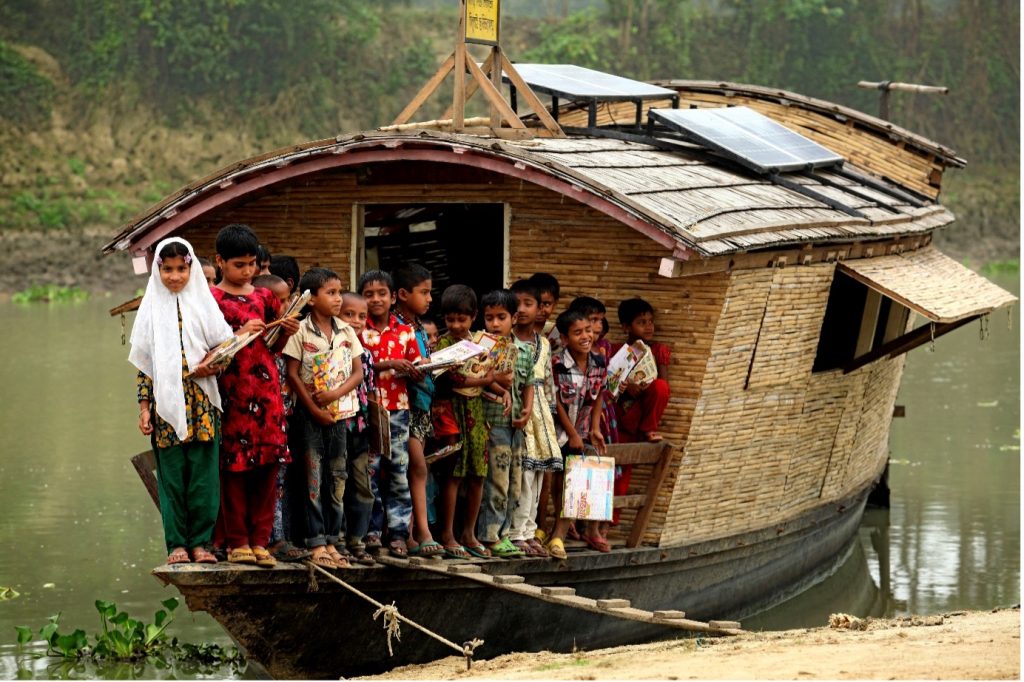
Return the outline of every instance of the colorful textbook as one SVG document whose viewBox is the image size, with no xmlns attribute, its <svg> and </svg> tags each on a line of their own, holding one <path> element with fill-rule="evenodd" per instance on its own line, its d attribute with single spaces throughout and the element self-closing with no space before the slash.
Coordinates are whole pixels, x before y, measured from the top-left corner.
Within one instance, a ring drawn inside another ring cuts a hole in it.
<svg viewBox="0 0 1024 682">
<path fill-rule="evenodd" d="M 344 382 L 352 373 L 352 355 L 351 348 L 344 346 L 335 349 L 312 355 L 312 385 L 308 387 L 312 393 L 334 390 Z M 353 390 L 334 401 L 323 407 L 333 416 L 336 421 L 354 416 L 359 410 L 357 391 Z"/>
</svg>

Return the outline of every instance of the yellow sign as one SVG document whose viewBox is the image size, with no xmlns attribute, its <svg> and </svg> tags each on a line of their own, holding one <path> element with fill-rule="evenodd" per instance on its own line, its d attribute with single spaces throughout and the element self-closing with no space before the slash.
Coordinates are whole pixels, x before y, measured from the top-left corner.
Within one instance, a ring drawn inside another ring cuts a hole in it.
<svg viewBox="0 0 1024 682">
<path fill-rule="evenodd" d="M 499 39 L 500 7 L 500 0 L 465 0 L 466 15 L 465 20 L 465 42 L 493 45 L 498 45 Z"/>
</svg>

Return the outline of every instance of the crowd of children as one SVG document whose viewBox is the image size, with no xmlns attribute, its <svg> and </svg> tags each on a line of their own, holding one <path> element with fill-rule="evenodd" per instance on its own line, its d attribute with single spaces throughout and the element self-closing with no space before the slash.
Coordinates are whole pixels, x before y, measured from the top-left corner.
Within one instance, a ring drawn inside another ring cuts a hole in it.
<svg viewBox="0 0 1024 682">
<path fill-rule="evenodd" d="M 157 244 L 152 273 L 132 331 L 130 361 L 138 368 L 139 431 L 151 438 L 156 457 L 158 488 L 169 564 L 230 562 L 272 567 L 280 560 L 309 560 L 327 569 L 374 563 L 373 551 L 386 551 L 398 557 L 443 555 L 455 559 L 528 556 L 566 558 L 565 538 L 577 537 L 598 551 L 608 552 L 608 522 L 587 521 L 582 529 L 560 513 L 564 456 L 591 450 L 603 455 L 607 443 L 660 440 L 659 423 L 670 396 L 665 374 L 670 361 L 669 347 L 654 341 L 654 308 L 640 297 L 619 304 L 618 318 L 628 345 L 642 340 L 652 351 L 659 375 L 652 383 L 623 383 L 621 395 L 612 396 L 606 385 L 607 361 L 620 349 L 607 340 L 606 308 L 597 298 L 578 297 L 553 321 L 560 294 L 558 280 L 543 272 L 478 297 L 474 289 L 457 283 L 443 290 L 440 302 L 443 327 L 424 318 L 432 304 L 432 273 L 416 263 L 363 273 L 354 293 L 329 269 L 314 266 L 301 275 L 294 257 L 270 255 L 248 226 L 233 224 L 217 233 L 215 262 L 199 259 L 186 241 L 173 237 Z M 485 331 L 493 351 L 437 374 L 419 369 L 432 353 L 465 341 L 481 342 Z M 212 360 L 214 349 L 234 336 L 248 340 L 226 365 Z M 310 295 L 301 317 L 282 316 L 301 291 Z M 615 494 L 625 494 L 631 473 L 623 466 L 615 481 Z M 333 386 L 320 381 L 326 365 L 336 372 Z M 428 464 L 428 452 L 452 453 Z M 472 331 L 479 314 L 485 329 Z M 548 501 L 557 512 L 549 521 Z"/>
</svg>

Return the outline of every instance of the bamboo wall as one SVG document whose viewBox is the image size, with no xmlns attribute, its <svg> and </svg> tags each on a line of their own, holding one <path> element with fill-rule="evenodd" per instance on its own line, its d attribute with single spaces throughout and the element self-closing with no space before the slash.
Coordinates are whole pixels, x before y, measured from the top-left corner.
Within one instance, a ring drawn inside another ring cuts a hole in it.
<svg viewBox="0 0 1024 682">
<path fill-rule="evenodd" d="M 822 264 L 805 267 L 740 271 L 733 274 L 718 324 L 700 395 L 697 403 L 660 545 L 674 546 L 780 523 L 796 514 L 859 489 L 880 473 L 886 461 L 888 431 L 904 359 L 880 361 L 844 376 L 841 371 L 810 373 L 835 265 Z"/>
</svg>

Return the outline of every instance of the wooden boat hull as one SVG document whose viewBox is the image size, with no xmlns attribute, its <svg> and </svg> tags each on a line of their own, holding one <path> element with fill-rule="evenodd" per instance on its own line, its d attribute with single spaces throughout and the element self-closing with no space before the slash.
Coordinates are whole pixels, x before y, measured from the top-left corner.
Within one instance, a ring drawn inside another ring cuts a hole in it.
<svg viewBox="0 0 1024 682">
<path fill-rule="evenodd" d="M 679 609 L 696 619 L 742 618 L 768 607 L 831 571 L 855 537 L 867 495 L 866 489 L 852 497 L 821 506 L 782 525 L 682 547 L 623 549 L 605 555 L 594 552 L 571 554 L 568 562 L 532 559 L 487 562 L 484 569 L 491 574 L 518 574 L 537 586 L 569 585 L 580 595 L 595 598 L 626 598 L 639 609 Z M 193 565 L 159 567 L 153 574 L 182 592 L 190 609 L 206 611 L 220 622 L 251 659 L 275 678 L 326 679 L 376 673 L 398 666 L 450 656 L 455 652 L 406 625 L 400 642 L 394 642 L 394 656 L 389 656 L 382 622 L 371 620 L 375 607 L 321 576 L 314 591 L 307 567 L 287 564 L 273 570 L 223 565 L 212 567 Z M 675 634 L 664 627 L 581 611 L 449 576 L 419 570 L 379 566 L 338 572 L 340 578 L 385 604 L 395 603 L 403 615 L 455 642 L 484 639 L 476 658 L 488 658 L 512 651 L 591 649 L 652 640 Z"/>
</svg>

